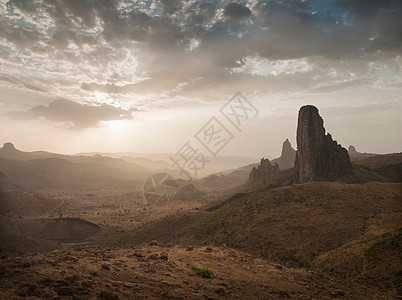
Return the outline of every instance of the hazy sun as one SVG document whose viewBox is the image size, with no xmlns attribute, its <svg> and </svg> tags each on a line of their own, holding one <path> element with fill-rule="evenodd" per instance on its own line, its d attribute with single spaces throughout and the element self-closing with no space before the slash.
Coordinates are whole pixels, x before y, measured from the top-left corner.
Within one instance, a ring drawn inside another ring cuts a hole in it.
<svg viewBox="0 0 402 300">
<path fill-rule="evenodd" d="M 112 121 L 102 121 L 102 122 L 105 126 L 106 127 L 114 131 L 119 131 L 125 128 L 125 122 L 122 120 L 114 120 Z"/>
</svg>

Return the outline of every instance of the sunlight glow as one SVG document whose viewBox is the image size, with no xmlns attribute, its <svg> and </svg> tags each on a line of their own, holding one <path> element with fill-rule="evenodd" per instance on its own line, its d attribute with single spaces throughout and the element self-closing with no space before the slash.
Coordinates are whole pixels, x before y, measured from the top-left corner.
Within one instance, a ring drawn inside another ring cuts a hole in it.
<svg viewBox="0 0 402 300">
<path fill-rule="evenodd" d="M 123 130 L 126 126 L 126 123 L 122 120 L 115 120 L 111 121 L 102 121 L 100 122 L 106 126 L 104 127 L 106 127 L 114 131 L 119 131 Z"/>
</svg>

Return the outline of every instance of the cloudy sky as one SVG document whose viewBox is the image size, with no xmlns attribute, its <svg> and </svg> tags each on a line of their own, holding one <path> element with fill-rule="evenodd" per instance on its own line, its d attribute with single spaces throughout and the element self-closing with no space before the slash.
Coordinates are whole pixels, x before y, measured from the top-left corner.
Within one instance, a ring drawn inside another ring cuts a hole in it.
<svg viewBox="0 0 402 300">
<path fill-rule="evenodd" d="M 327 131 L 346 147 L 352 143 L 361 152 L 402 152 L 402 56 L 402 0 L 335 0 L 197 1 L 157 0 L 153 1 L 113 0 L 0 0 L 0 139 L 10 141 L 23 150 L 45 150 L 64 153 L 92 151 L 175 152 L 188 140 L 202 150 L 194 136 L 212 117 L 216 117 L 234 138 L 219 153 L 278 157 L 283 140 L 288 138 L 294 146 L 298 108 L 306 103 L 316 105 L 324 119 Z M 219 110 L 239 91 L 259 112 L 243 119 L 240 131 Z"/>
</svg>

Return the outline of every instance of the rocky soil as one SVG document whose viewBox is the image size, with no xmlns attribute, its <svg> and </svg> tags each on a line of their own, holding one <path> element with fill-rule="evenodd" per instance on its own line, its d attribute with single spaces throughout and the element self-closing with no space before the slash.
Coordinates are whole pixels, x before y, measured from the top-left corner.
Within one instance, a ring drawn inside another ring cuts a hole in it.
<svg viewBox="0 0 402 300">
<path fill-rule="evenodd" d="M 126 249 L 104 249 L 99 247 L 77 248 L 73 249 L 21 256 L 7 252 L 0 252 L 0 275 L 2 279 L 0 286 L 0 299 L 6 299 L 287 299 L 389 299 L 387 292 L 332 278 L 317 271 L 289 268 L 260 259 L 254 258 L 250 255 L 227 247 L 200 247 L 186 246 L 164 247 L 154 240 L 149 245 Z M 214 270 L 214 278 L 203 278 L 190 269 L 191 263 L 200 267 L 205 265 Z"/>
</svg>

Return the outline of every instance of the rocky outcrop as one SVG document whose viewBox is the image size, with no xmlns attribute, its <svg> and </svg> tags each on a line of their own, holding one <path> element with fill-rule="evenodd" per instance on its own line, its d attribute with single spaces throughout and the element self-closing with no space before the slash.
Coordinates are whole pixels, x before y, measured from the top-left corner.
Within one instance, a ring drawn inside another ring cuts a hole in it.
<svg viewBox="0 0 402 300">
<path fill-rule="evenodd" d="M 294 167 L 296 152 L 296 150 L 292 148 L 291 144 L 287 138 L 283 143 L 281 155 L 280 157 L 273 160 L 270 162 L 273 164 L 277 163 L 280 169 L 282 170 L 289 169 Z"/>
<path fill-rule="evenodd" d="M 348 149 L 348 151 L 350 158 L 351 162 L 356 162 L 361 161 L 367 158 L 372 157 L 377 155 L 378 154 L 370 153 L 364 153 L 358 152 L 356 148 L 352 145 L 350 145 Z"/>
<path fill-rule="evenodd" d="M 3 149 L 6 150 L 15 150 L 15 148 L 14 144 L 10 142 L 6 142 L 5 144 L 4 142 Z"/>
<path fill-rule="evenodd" d="M 253 168 L 249 176 L 249 177 L 248 183 L 253 183 L 257 182 L 266 177 L 276 173 L 279 171 L 279 167 L 277 163 L 273 164 L 272 166 L 271 162 L 267 159 L 262 158 L 258 167 L 253 167 Z"/>
<path fill-rule="evenodd" d="M 351 145 L 348 147 L 348 151 L 350 155 L 351 154 L 358 153 L 356 149 L 353 145 Z"/>
<path fill-rule="evenodd" d="M 295 165 L 296 173 L 296 183 L 302 183 L 316 181 L 334 181 L 341 177 L 350 173 L 351 169 L 351 164 L 349 155 L 346 149 L 337 144 L 332 138 L 330 134 L 325 134 L 325 129 L 323 125 L 323 120 L 319 114 L 318 109 L 310 105 L 302 107 L 299 111 L 297 134 L 297 148 Z"/>
</svg>

